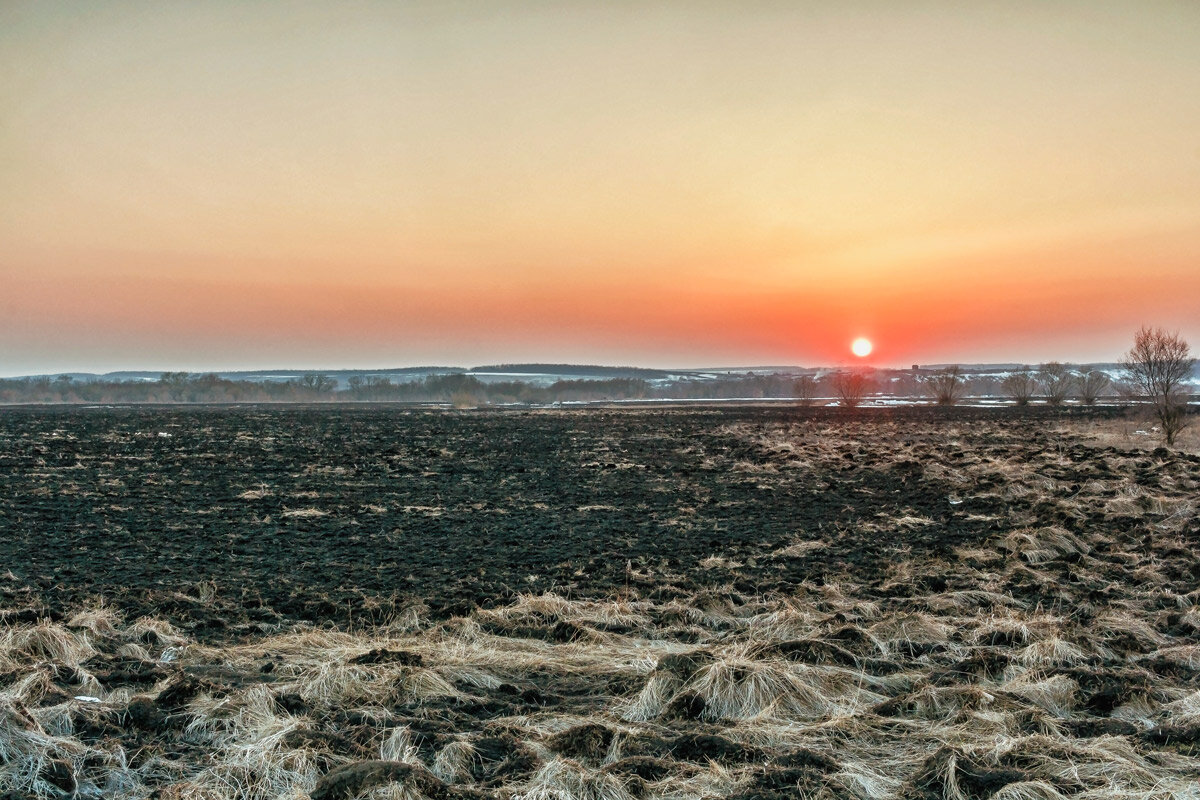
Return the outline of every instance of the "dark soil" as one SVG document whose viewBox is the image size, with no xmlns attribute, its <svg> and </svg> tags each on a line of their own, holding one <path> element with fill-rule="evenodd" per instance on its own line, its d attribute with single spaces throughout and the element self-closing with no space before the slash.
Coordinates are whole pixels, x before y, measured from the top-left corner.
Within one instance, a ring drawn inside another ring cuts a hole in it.
<svg viewBox="0 0 1200 800">
<path fill-rule="evenodd" d="M 52 638 L 13 639 L 15 650 L 46 681 L 27 708 L 13 704 L 9 720 L 34 726 L 28 709 L 69 704 L 73 734 L 90 745 L 120 741 L 127 752 L 201 763 L 209 754 L 185 734 L 198 697 L 224 698 L 254 686 L 282 713 L 312 718 L 289 732 L 285 745 L 321 754 L 314 798 L 351 797 L 387 782 L 431 797 L 498 796 L 531 778 L 551 753 L 625 781 L 635 796 L 670 772 L 693 773 L 713 763 L 740 774 L 739 797 L 777 800 L 831 789 L 850 763 L 836 746 L 821 752 L 746 741 L 693 682 L 720 658 L 713 641 L 736 638 L 733 609 L 784 608 L 799 597 L 820 625 L 745 642 L 744 652 L 765 670 L 805 669 L 900 677 L 862 710 L 863 725 L 879 735 L 959 725 L 1007 707 L 1009 737 L 1057 730 L 1080 741 L 1122 736 L 1147 757 L 1193 757 L 1200 751 L 1200 727 L 1161 710 L 1200 687 L 1192 646 L 1200 644 L 1196 587 L 1200 582 L 1200 458 L 1177 451 L 1105 448 L 1062 426 L 1113 413 L 1047 409 L 811 409 L 751 407 L 452 412 L 375 407 L 9 408 L 0 411 L 0 626 L 28 626 L 105 603 L 130 622 L 143 616 L 170 621 L 186 638 L 209 643 L 251 642 L 310 624 L 367 630 L 414 612 L 427 634 L 453 636 L 457 625 L 570 651 L 629 635 L 678 645 L 634 676 L 626 670 L 581 674 L 538 667 L 477 686 L 451 675 L 461 694 L 417 698 L 381 692 L 386 721 L 354 708 L 323 709 L 285 684 L 286 659 L 266 650 L 239 673 L 220 663 L 184 665 L 111 642 L 79 663 L 108 690 L 129 689 L 124 707 L 69 701 L 83 690 L 77 670 L 54 655 Z M 901 798 L 989 797 L 1013 783 L 1043 778 L 1039 742 L 1004 755 L 928 742 L 896 785 Z M 424 767 L 378 759 L 381 736 L 400 724 L 427 765 L 450 742 L 470 741 L 470 788 L 447 784 Z M 572 599 L 639 600 L 647 630 L 629 630 L 628 616 L 564 619 L 544 610 L 483 613 L 544 592 Z M 345 656 L 348 667 L 417 671 L 437 666 L 437 652 L 402 642 Z M 631 734 L 614 717 L 615 701 L 633 699 L 651 678 L 676 687 L 646 728 Z M 1045 631 L 1032 634 L 997 608 L 1055 615 L 1054 629 L 1078 648 L 1040 654 L 1028 648 L 1052 645 Z M 65 761 L 47 760 L 38 779 L 68 795 L 89 780 Z M 512 721 L 557 712 L 572 719 L 530 745 Z M 1028 664 L 1063 691 L 1038 705 L 1019 693 Z M 169 642 L 148 623 L 128 635 L 161 655 Z M 1156 708 L 1152 728 L 1129 711 L 1147 703 Z M 20 683 L 16 671 L 0 675 L 0 690 Z M 956 619 L 935 636 L 921 626 Z M 1085 785 L 1054 780 L 1065 796 Z M 1058 762 L 1076 759 L 1063 737 Z M 888 632 L 886 622 L 917 618 Z"/>
<path fill-rule="evenodd" d="M 1150 531 L 1145 518 L 1068 517 L 1042 498 L 979 497 L 955 507 L 947 499 L 956 491 L 930 468 L 957 469 L 976 460 L 979 447 L 1015 460 L 1044 459 L 1053 447 L 1055 478 L 1070 484 L 1119 468 L 1153 491 L 1173 474 L 1197 472 L 1197 458 L 1166 452 L 1133 456 L 1091 447 L 1046 432 L 1067 412 L 972 409 L 865 410 L 754 408 L 476 412 L 454 413 L 376 407 L 8 408 L 0 412 L 0 529 L 11 579 L 0 580 L 0 603 L 7 622 L 58 615 L 102 596 L 128 614 L 163 616 L 200 639 L 227 639 L 289 621 L 371 623 L 420 602 L 435 619 L 507 603 L 516 593 L 552 591 L 580 598 L 632 592 L 663 600 L 726 583 L 747 596 L 786 592 L 797 583 L 839 574 L 876 575 L 898 556 L 945 555 L 956 545 L 985 541 L 999 526 L 988 514 L 1024 512 L 1041 524 L 1110 529 L 1132 537 Z M 803 467 L 751 439 L 759 428 L 812 444 Z M 861 525 L 887 516 L 931 518 L 936 528 L 899 528 L 882 541 Z M 769 555 L 800 536 L 826 542 L 819 559 Z M 705 557 L 719 555 L 742 563 L 735 571 L 696 568 Z M 583 631 L 551 625 L 546 640 L 571 641 Z M 846 660 L 853 647 L 810 654 L 835 663 Z M 1182 569 L 1181 584 L 1200 578 L 1196 570 Z M 945 446 L 949 427 L 956 428 L 957 444 Z"/>
</svg>

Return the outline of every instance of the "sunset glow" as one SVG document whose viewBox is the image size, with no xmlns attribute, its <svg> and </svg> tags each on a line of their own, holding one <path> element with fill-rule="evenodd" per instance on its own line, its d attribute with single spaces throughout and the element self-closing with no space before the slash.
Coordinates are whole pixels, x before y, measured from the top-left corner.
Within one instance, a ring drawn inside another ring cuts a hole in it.
<svg viewBox="0 0 1200 800">
<path fill-rule="evenodd" d="M 13 3 L 0 6 L 0 164 L 0 375 L 70 369 L 385 366 L 533 361 L 680 366 L 837 363 L 851 338 L 870 329 L 880 365 L 965 361 L 1113 360 L 1139 324 L 1151 321 L 1199 339 L 1200 255 L 1200 3 L 659 4 L 211 3 Z"/>
</svg>

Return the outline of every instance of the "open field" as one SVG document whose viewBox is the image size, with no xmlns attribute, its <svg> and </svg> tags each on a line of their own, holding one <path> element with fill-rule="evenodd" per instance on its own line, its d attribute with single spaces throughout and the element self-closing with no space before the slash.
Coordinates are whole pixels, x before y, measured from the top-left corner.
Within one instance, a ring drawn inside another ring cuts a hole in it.
<svg viewBox="0 0 1200 800">
<path fill-rule="evenodd" d="M 611 800 L 695 798 L 1200 798 L 1200 455 L 1160 449 L 1112 410 L 1087 414 L 1057 410 L 696 408 L 444 413 L 380 407 L 145 408 L 8 408 L 0 416 L 0 797 L 474 797 Z"/>
</svg>

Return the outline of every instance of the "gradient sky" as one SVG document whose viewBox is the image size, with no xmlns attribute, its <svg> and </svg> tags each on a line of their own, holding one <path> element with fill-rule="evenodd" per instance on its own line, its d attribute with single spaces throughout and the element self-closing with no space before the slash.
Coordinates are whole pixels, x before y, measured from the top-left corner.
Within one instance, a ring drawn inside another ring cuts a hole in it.
<svg viewBox="0 0 1200 800">
<path fill-rule="evenodd" d="M 1200 346 L 1200 2 L 782 3 L 15 2 L 0 1 L 0 375 L 65 370 L 374 367 L 534 360 L 666 366 L 839 363 L 856 335 L 875 340 L 875 364 L 1116 359 L 1142 322 L 1177 329 Z"/>
</svg>

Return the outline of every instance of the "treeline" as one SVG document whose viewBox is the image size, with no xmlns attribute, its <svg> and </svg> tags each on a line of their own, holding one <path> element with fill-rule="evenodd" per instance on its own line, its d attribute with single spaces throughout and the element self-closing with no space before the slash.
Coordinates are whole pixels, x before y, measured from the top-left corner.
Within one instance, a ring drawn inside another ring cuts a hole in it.
<svg viewBox="0 0 1200 800">
<path fill-rule="evenodd" d="M 947 405 L 969 397 L 1007 399 L 1023 405 L 1031 401 L 1055 404 L 1072 398 L 1089 404 L 1101 396 L 1126 396 L 1129 390 L 1098 370 L 1072 369 L 1060 364 L 1045 364 L 1035 370 L 1018 370 L 1005 374 L 970 374 L 959 369 L 835 371 L 802 375 L 748 373 L 701 379 L 652 381 L 637 377 L 559 379 L 549 384 L 518 380 L 484 381 L 471 374 L 446 373 L 410 380 L 355 374 L 343 381 L 325 373 L 311 373 L 287 380 L 235 380 L 214 374 L 164 373 L 156 380 L 73 379 L 68 376 L 0 380 L 0 403 L 120 403 L 419 402 L 450 404 L 460 407 L 515 404 L 543 405 L 558 402 L 596 402 L 645 399 L 677 400 L 722 399 L 796 399 L 803 403 L 837 402 L 854 405 L 871 397 L 920 398 Z"/>
<path fill-rule="evenodd" d="M 41 377 L 17 379 L 0 379 L 0 403 L 146 403 L 263 402 L 298 400 L 321 396 L 298 382 L 234 381 L 211 374 L 164 373 L 158 380 L 75 380 L 67 376 L 55 378 Z"/>
<path fill-rule="evenodd" d="M 346 389 L 333 392 L 333 399 L 356 401 L 397 401 L 450 403 L 462 407 L 489 404 L 543 404 L 555 402 L 593 402 L 597 401 L 639 399 L 653 396 L 651 384 L 640 378 L 580 379 L 565 379 L 546 385 L 522 381 L 484 382 L 471 375 L 452 374 L 429 376 L 421 380 L 408 382 L 392 382 L 386 378 L 352 377 Z"/>
<path fill-rule="evenodd" d="M 447 403 L 462 407 L 513 404 L 548 404 L 558 402 L 595 402 L 646 399 L 745 399 L 798 397 L 795 375 L 750 373 L 713 379 L 654 382 L 635 377 L 561 379 L 549 384 L 526 381 L 483 381 L 472 375 L 454 373 L 434 375 L 411 381 L 394 381 L 386 377 L 353 375 L 344 383 L 323 373 L 310 373 L 291 380 L 233 380 L 216 375 L 167 372 L 155 380 L 76 380 L 67 376 L 0 380 L 0 403 L 243 403 L 266 402 L 416 402 Z M 816 380 L 817 390 L 833 397 L 829 376 Z"/>
<path fill-rule="evenodd" d="M 636 378 L 560 380 L 548 385 L 517 381 L 486 383 L 473 376 L 460 374 L 431 375 L 419 380 L 395 382 L 385 378 L 352 376 L 345 387 L 328 375 L 312 373 L 287 381 L 230 380 L 213 374 L 194 375 L 180 372 L 166 373 L 156 380 L 123 381 L 107 380 L 78 381 L 69 377 L 49 378 L 0 379 L 0 403 L 243 403 L 266 402 L 382 402 L 392 401 L 448 403 L 463 407 L 490 404 L 542 404 L 556 402 L 640 399 L 655 396 L 650 382 Z"/>
</svg>

